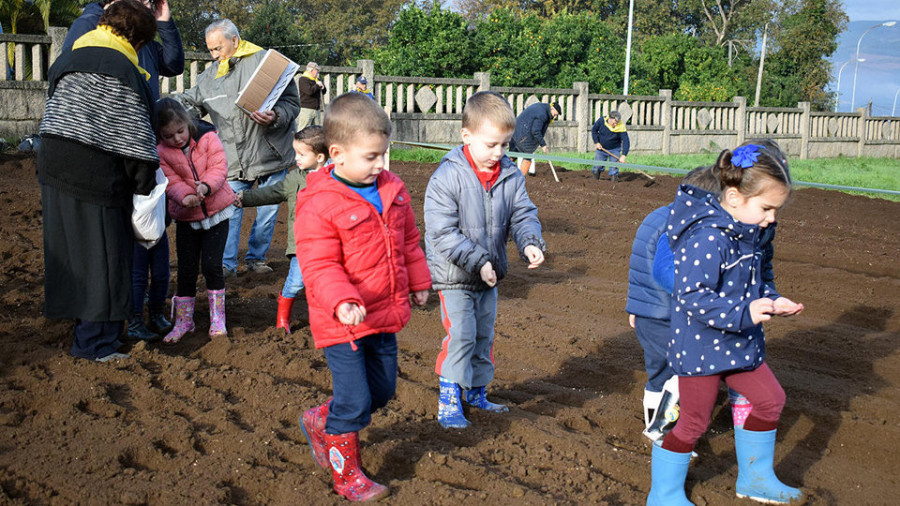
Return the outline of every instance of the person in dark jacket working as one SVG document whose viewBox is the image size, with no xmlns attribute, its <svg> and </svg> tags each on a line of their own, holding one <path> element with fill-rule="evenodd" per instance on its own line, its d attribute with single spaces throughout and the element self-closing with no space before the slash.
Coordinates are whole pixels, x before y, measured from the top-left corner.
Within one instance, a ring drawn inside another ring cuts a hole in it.
<svg viewBox="0 0 900 506">
<path fill-rule="evenodd" d="M 509 147 L 509 151 L 532 154 L 539 146 L 546 154 L 550 151 L 544 138 L 551 122 L 561 114 L 561 107 L 556 103 L 535 103 L 525 109 L 516 119 L 516 126 Z M 535 175 L 535 171 L 532 165 L 532 160 L 518 158 L 518 165 L 523 174 Z"/>
<path fill-rule="evenodd" d="M 606 161 L 612 159 L 624 163 L 630 148 L 630 140 L 624 124 L 621 120 L 621 114 L 616 111 L 611 111 L 607 118 L 601 118 L 594 123 L 591 131 L 593 140 L 595 144 L 595 160 Z M 597 165 L 592 167 L 592 173 L 595 179 L 599 179 L 604 167 L 603 165 Z M 610 167 L 610 177 L 613 182 L 618 180 L 619 167 Z"/>
</svg>

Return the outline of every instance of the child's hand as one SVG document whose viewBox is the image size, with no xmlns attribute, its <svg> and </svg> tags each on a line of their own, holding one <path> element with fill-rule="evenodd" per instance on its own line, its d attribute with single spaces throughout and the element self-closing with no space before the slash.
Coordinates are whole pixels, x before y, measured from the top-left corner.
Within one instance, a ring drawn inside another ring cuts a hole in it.
<svg viewBox="0 0 900 506">
<path fill-rule="evenodd" d="M 749 306 L 752 320 L 754 324 L 758 324 L 764 321 L 770 320 L 773 313 L 775 313 L 775 302 L 768 298 L 760 298 L 751 302 Z"/>
<path fill-rule="evenodd" d="M 496 286 L 497 281 L 497 277 L 496 273 L 493 268 L 491 262 L 487 261 L 483 266 L 480 271 L 480 275 L 482 280 L 490 287 Z"/>
<path fill-rule="evenodd" d="M 361 324 L 365 318 L 366 314 L 365 308 L 354 303 L 348 303 L 346 302 L 339 305 L 336 312 L 339 320 L 342 324 L 354 326 Z"/>
<path fill-rule="evenodd" d="M 196 184 L 196 190 L 198 198 L 202 200 L 206 198 L 210 192 L 210 188 L 207 184 L 203 182 L 197 181 Z"/>
<path fill-rule="evenodd" d="M 537 247 L 533 245 L 525 246 L 524 253 L 530 262 L 527 268 L 532 269 L 536 268 L 543 263 L 545 259 L 542 251 Z"/>
<path fill-rule="evenodd" d="M 241 208 L 242 206 L 242 192 L 238 192 L 234 194 L 234 198 L 233 205 L 236 207 Z"/>
<path fill-rule="evenodd" d="M 181 203 L 186 207 L 196 207 L 200 205 L 200 200 L 198 196 L 192 194 L 184 197 Z"/>
<path fill-rule="evenodd" d="M 633 328 L 635 328 L 635 324 L 636 318 L 634 314 L 629 314 L 629 319 L 628 317 L 630 327 Z"/>
<path fill-rule="evenodd" d="M 428 300 L 429 294 L 429 290 L 421 290 L 423 291 L 418 291 L 410 293 L 410 298 L 412 302 L 416 305 L 420 306 L 424 306 Z"/>
<path fill-rule="evenodd" d="M 774 310 L 773 314 L 781 316 L 791 316 L 797 314 L 803 310 L 804 308 L 803 304 L 794 302 L 786 297 L 780 297 L 774 301 Z"/>
</svg>

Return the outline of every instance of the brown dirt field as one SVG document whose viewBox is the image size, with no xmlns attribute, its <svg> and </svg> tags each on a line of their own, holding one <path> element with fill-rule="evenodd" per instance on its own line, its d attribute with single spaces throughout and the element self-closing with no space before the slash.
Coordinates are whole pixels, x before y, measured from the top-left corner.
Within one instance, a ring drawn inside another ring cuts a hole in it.
<svg viewBox="0 0 900 506">
<path fill-rule="evenodd" d="M 230 340 L 208 338 L 205 296 L 198 307 L 198 329 L 177 346 L 131 345 L 132 359 L 109 365 L 70 358 L 70 323 L 42 319 L 42 249 L 39 193 L 32 157 L 0 156 L 0 199 L 5 210 L 0 225 L 0 504 L 330 504 L 344 502 L 331 492 L 330 475 L 315 466 L 296 421 L 301 412 L 329 397 L 331 384 L 324 356 L 311 345 L 305 302 L 296 304 L 290 337 L 273 329 L 276 299 L 289 267 L 283 255 L 286 210 L 282 209 L 269 260 L 276 272 L 266 275 L 243 273 L 228 281 L 227 315 Z M 495 352 L 497 371 L 492 397 L 512 405 L 509 414 L 469 413 L 474 426 L 466 431 L 444 430 L 436 423 L 437 381 L 432 369 L 442 336 L 436 297 L 416 311 L 400 337 L 400 378 L 396 397 L 362 433 L 364 464 L 371 476 L 391 487 L 390 504 L 438 504 L 643 504 L 650 485 L 650 447 L 641 432 L 642 352 L 624 314 L 628 257 L 635 229 L 649 211 L 672 200 L 677 180 L 661 175 L 653 186 L 628 174 L 614 189 L 609 181 L 594 181 L 587 172 L 562 171 L 559 185 L 542 165 L 538 177 L 528 179 L 530 195 L 539 208 L 550 253 L 544 267 L 531 272 L 517 259 L 501 286 Z M 810 504 L 897 504 L 900 428 L 900 203 L 809 189 L 799 191 L 780 216 L 775 265 L 780 292 L 807 306 L 801 315 L 768 323 L 769 362 L 789 395 L 776 450 L 776 470 L 788 484 L 803 486 Z M 710 431 L 700 442 L 686 483 L 690 499 L 699 505 L 750 504 L 734 497 L 736 469 L 728 409 L 716 411 Z M 407 182 L 420 216 L 424 188 L 434 166 L 394 162 L 393 169 Z"/>
</svg>

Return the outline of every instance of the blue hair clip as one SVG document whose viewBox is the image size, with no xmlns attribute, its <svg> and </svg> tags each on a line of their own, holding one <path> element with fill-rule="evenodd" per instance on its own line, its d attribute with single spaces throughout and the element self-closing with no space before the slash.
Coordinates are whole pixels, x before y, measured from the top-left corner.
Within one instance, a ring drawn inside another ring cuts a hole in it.
<svg viewBox="0 0 900 506">
<path fill-rule="evenodd" d="M 759 155 L 759 151 L 763 147 L 753 144 L 748 144 L 735 149 L 732 154 L 731 162 L 734 166 L 743 168 L 744 169 L 752 167 L 757 160 Z"/>
</svg>

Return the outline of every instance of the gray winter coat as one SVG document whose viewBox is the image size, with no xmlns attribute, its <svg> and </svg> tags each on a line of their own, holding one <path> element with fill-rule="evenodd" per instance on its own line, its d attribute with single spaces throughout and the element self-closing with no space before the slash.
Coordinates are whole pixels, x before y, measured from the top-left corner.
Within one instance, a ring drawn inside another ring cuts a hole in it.
<svg viewBox="0 0 900 506">
<path fill-rule="evenodd" d="M 461 145 L 448 153 L 432 176 L 426 190 L 424 209 L 425 233 L 425 251 L 435 290 L 460 289 L 479 291 L 489 288 L 481 279 L 480 270 L 487 261 L 491 262 L 499 281 L 507 275 L 508 265 L 506 243 L 511 235 L 523 259 L 527 260 L 523 253 L 525 246 L 534 245 L 543 251 L 547 248 L 542 236 L 536 208 L 526 192 L 524 177 L 514 163 L 505 155 L 501 160 L 501 172 L 490 191 L 486 191 L 465 156 Z"/>
<path fill-rule="evenodd" d="M 295 120 L 299 113 L 299 97 L 296 85 L 288 85 L 273 108 L 278 116 L 275 122 L 267 126 L 261 126 L 235 105 L 235 100 L 267 52 L 260 51 L 231 63 L 229 73 L 219 79 L 215 79 L 218 66 L 215 62 L 200 75 L 194 87 L 174 97 L 199 118 L 208 114 L 224 146 L 228 162 L 228 180 L 250 181 L 295 166 L 295 155 L 292 146 Z"/>
</svg>

